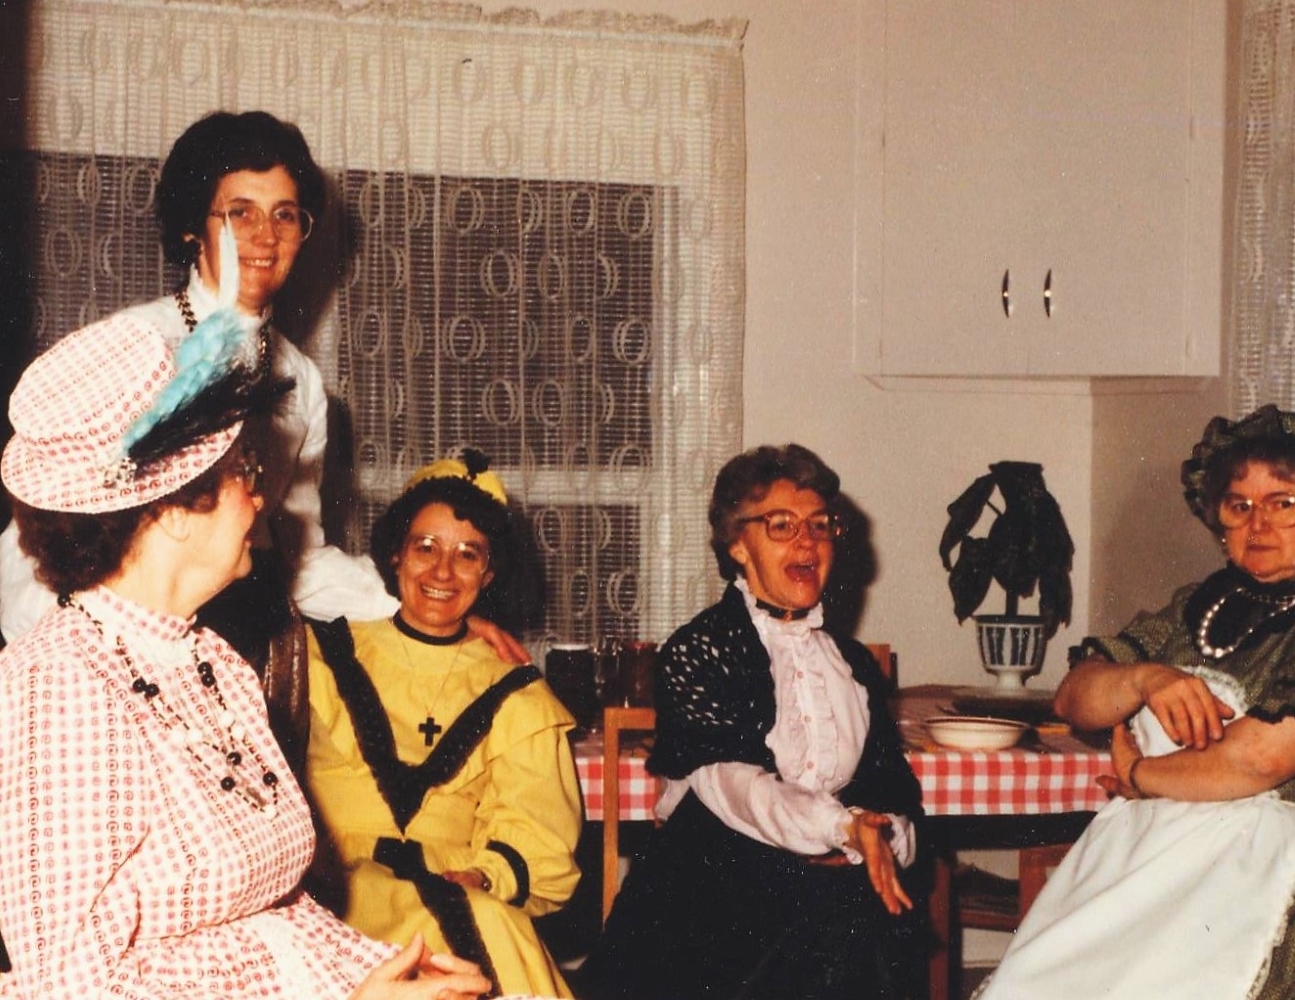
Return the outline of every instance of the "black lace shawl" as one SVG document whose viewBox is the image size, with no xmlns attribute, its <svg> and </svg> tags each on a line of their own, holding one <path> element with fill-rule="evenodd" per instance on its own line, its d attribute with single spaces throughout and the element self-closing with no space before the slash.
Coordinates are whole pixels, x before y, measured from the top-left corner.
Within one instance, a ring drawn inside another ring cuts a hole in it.
<svg viewBox="0 0 1295 1000">
<path fill-rule="evenodd" d="M 773 754 L 764 741 L 775 721 L 776 705 L 770 658 L 751 620 L 741 592 L 731 585 L 720 600 L 674 633 L 660 651 L 656 681 L 657 735 L 648 764 L 650 772 L 679 780 L 703 765 L 727 761 L 750 763 L 774 772 Z M 861 760 L 852 779 L 836 796 L 843 804 L 918 818 L 922 815 L 920 787 L 903 754 L 900 736 L 885 703 L 889 685 L 870 653 L 859 642 L 832 636 L 858 682 L 868 690 L 872 720 Z"/>
</svg>

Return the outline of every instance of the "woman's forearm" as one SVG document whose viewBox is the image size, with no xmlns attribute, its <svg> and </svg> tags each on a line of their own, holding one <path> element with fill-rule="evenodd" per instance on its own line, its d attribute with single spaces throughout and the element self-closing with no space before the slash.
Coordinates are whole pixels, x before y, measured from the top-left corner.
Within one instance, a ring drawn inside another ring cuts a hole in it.
<svg viewBox="0 0 1295 1000">
<path fill-rule="evenodd" d="M 1054 709 L 1059 716 L 1078 729 L 1096 730 L 1109 728 L 1131 717 L 1143 705 L 1143 696 L 1139 684 L 1139 664 L 1118 664 L 1101 658 L 1092 658 L 1075 665 L 1064 678 L 1054 698 Z"/>
<path fill-rule="evenodd" d="M 1201 750 L 1188 747 L 1167 755 L 1139 759 L 1134 774 L 1137 791 L 1146 796 L 1166 797 L 1189 801 L 1214 801 L 1241 798 L 1270 790 L 1295 776 L 1295 719 L 1288 718 L 1270 724 L 1247 716 L 1226 727 L 1224 738 Z"/>
</svg>

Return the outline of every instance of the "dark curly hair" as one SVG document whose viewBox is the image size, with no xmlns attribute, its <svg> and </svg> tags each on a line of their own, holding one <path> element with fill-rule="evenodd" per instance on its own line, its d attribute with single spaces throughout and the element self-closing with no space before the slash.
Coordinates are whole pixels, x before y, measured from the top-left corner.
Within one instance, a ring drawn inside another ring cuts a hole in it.
<svg viewBox="0 0 1295 1000">
<path fill-rule="evenodd" d="M 412 523 L 421 511 L 432 504 L 442 503 L 450 507 L 455 518 L 468 522 L 486 537 L 489 548 L 492 579 L 479 595 L 471 612 L 511 630 L 525 623 L 532 598 L 528 588 L 529 566 L 519 524 L 507 507 L 468 480 L 453 475 L 420 480 L 401 494 L 373 524 L 370 539 L 370 553 L 389 593 L 399 597 L 397 566 Z"/>
<path fill-rule="evenodd" d="M 19 545 L 36 562 L 35 577 L 56 594 L 64 595 L 97 586 L 119 569 L 142 527 L 157 517 L 167 508 L 178 507 L 207 513 L 215 508 L 224 479 L 240 467 L 244 450 L 236 443 L 210 468 L 172 493 L 142 506 L 107 513 L 93 514 L 41 510 L 12 499 L 13 517 L 19 529 Z"/>
<path fill-rule="evenodd" d="M 1283 411 L 1269 404 L 1234 422 L 1222 416 L 1213 418 L 1206 427 L 1202 440 L 1195 445 L 1191 457 L 1182 464 L 1181 477 L 1186 501 L 1193 514 L 1216 534 L 1221 530 L 1218 518 L 1219 505 L 1231 484 L 1252 461 L 1268 465 L 1279 478 L 1295 483 L 1295 413 Z"/>
<path fill-rule="evenodd" d="M 260 110 L 238 113 L 214 112 L 195 122 L 177 139 L 162 166 L 156 190 L 155 211 L 160 227 L 163 253 L 167 261 L 187 269 L 196 259 L 197 247 L 190 237 L 203 232 L 217 186 L 224 175 L 245 170 L 263 172 L 282 165 L 296 182 L 298 203 L 318 219 L 325 203 L 326 181 L 299 128 Z"/>
<path fill-rule="evenodd" d="M 799 488 L 811 490 L 819 494 L 831 510 L 840 492 L 840 477 L 812 451 L 794 442 L 780 447 L 765 445 L 744 452 L 729 460 L 718 473 L 712 494 L 708 515 L 711 531 L 711 544 L 722 578 L 732 581 L 740 574 L 740 567 L 728 550 L 740 533 L 739 517 L 745 504 L 762 499 L 777 480 L 788 480 Z"/>
</svg>

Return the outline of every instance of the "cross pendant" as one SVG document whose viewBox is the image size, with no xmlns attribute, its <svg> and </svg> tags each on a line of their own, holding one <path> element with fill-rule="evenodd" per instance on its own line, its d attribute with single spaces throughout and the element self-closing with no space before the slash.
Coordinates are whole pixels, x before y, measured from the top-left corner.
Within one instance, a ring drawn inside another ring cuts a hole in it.
<svg viewBox="0 0 1295 1000">
<path fill-rule="evenodd" d="M 419 725 L 418 730 L 424 734 L 425 746 L 430 747 L 432 746 L 435 736 L 443 731 L 443 727 L 436 724 L 433 717 L 429 716 L 425 722 Z"/>
</svg>

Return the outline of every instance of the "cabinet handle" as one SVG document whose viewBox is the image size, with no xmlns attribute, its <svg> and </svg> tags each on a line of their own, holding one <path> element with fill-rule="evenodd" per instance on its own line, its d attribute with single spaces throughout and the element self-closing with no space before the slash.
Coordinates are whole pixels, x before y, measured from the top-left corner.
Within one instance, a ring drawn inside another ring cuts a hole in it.
<svg viewBox="0 0 1295 1000">
<path fill-rule="evenodd" d="M 1050 318 L 1052 314 L 1053 303 L 1052 292 L 1052 285 L 1053 273 L 1050 268 L 1046 273 L 1043 291 L 1043 302 L 1046 315 Z"/>
<path fill-rule="evenodd" d="M 1012 313 L 1012 307 L 1010 295 L 1010 269 L 1006 269 L 1003 274 L 1001 289 L 1002 305 L 1005 316 L 1010 318 Z"/>
</svg>

